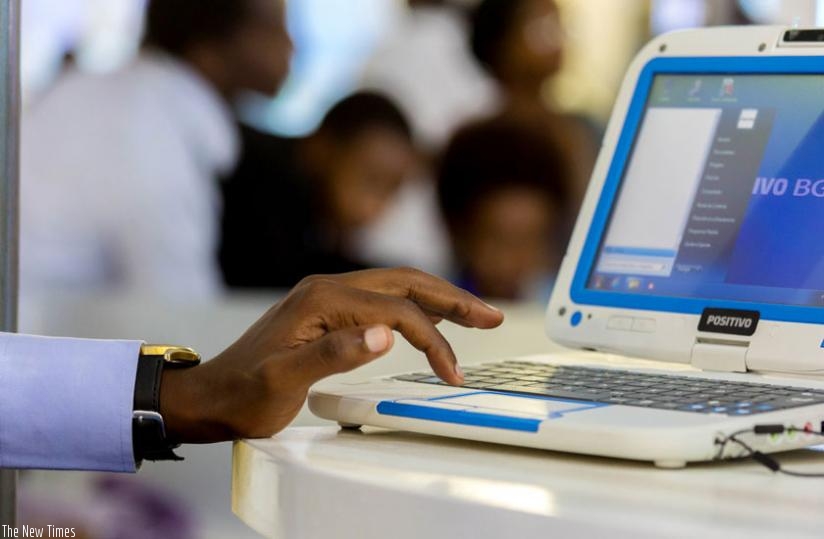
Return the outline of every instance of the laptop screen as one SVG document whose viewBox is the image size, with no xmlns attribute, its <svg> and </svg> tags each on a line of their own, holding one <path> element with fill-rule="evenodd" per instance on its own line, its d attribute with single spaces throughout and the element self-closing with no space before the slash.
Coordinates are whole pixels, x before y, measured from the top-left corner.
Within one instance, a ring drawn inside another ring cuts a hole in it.
<svg viewBox="0 0 824 539">
<path fill-rule="evenodd" d="M 615 200 L 584 287 L 588 290 L 637 295 L 709 299 L 805 306 L 824 306 L 824 74 L 701 74 L 655 74 Z"/>
</svg>

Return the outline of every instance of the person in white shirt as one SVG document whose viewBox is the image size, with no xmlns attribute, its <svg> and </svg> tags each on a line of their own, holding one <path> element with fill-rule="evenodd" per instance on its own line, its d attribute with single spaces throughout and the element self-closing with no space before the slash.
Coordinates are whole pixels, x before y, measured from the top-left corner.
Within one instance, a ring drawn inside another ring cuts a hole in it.
<svg viewBox="0 0 824 539">
<path fill-rule="evenodd" d="M 466 18 L 461 8 L 449 0 L 408 0 L 409 10 L 368 62 L 361 83 L 362 88 L 379 90 L 392 98 L 410 119 L 417 142 L 429 158 L 437 155 L 456 129 L 468 121 L 488 114 L 496 110 L 499 98 L 496 84 L 471 55 Z M 448 235 L 437 206 L 437 198 L 430 170 L 423 169 L 417 177 L 406 183 L 393 204 L 381 219 L 361 232 L 358 248 L 362 259 L 375 260 L 386 265 L 410 264 L 440 275 L 450 274 L 452 263 Z"/>
<path fill-rule="evenodd" d="M 85 74 L 70 68 L 49 92 L 23 115 L 21 170 L 21 282 L 23 294 L 47 294 L 57 291 L 147 293 L 185 300 L 204 300 L 219 294 L 222 286 L 216 258 L 220 209 L 218 178 L 233 169 L 239 150 L 237 129 L 229 103 L 238 93 L 247 90 L 275 94 L 287 73 L 293 46 L 286 29 L 283 1 L 259 0 L 149 0 L 145 42 L 139 57 L 122 71 L 107 75 Z"/>
<path fill-rule="evenodd" d="M 378 48 L 368 63 L 362 78 L 362 87 L 377 89 L 392 97 L 412 120 L 416 138 L 425 149 L 436 152 L 442 148 L 456 129 L 468 121 L 492 112 L 496 109 L 499 100 L 496 82 L 485 73 L 470 52 L 466 17 L 459 7 L 446 0 L 408 0 L 409 10 L 388 38 Z"/>
</svg>

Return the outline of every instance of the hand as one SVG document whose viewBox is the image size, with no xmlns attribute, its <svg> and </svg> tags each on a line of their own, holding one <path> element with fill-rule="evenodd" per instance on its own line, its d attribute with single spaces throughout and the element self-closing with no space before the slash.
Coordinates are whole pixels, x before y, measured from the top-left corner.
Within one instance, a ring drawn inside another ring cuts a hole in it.
<svg viewBox="0 0 824 539">
<path fill-rule="evenodd" d="M 500 326 L 503 314 L 468 293 L 436 277 L 411 269 L 365 271 L 335 276 L 314 276 L 303 280 L 279 303 L 273 307 L 231 346 L 211 361 L 187 370 L 165 370 L 161 387 L 161 408 L 170 438 L 179 442 L 202 443 L 244 438 L 268 437 L 286 427 L 300 411 L 312 384 L 328 376 L 349 371 L 379 358 L 393 347 L 393 329 L 425 355 L 436 374 L 448 383 L 459 385 L 464 380 L 453 350 L 435 326 L 443 319 L 465 326 L 488 329 Z"/>
</svg>

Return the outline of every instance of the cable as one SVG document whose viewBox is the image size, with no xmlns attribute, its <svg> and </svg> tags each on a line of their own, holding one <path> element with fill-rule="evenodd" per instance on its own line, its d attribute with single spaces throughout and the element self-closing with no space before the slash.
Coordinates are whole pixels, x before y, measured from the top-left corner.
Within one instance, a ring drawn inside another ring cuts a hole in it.
<svg viewBox="0 0 824 539">
<path fill-rule="evenodd" d="M 716 439 L 715 443 L 720 446 L 716 455 L 716 460 L 721 460 L 725 449 L 728 443 L 735 437 L 742 434 L 746 434 L 754 431 L 754 429 L 741 429 L 743 430 L 736 431 L 728 435 L 722 439 Z"/>
<path fill-rule="evenodd" d="M 785 475 L 802 478 L 824 478 L 824 473 L 801 472 L 783 469 L 778 460 L 771 456 L 754 449 L 748 444 L 737 437 L 743 434 L 751 433 L 759 435 L 782 434 L 786 432 L 792 432 L 796 431 L 814 435 L 824 438 L 824 433 L 820 431 L 816 431 L 810 428 L 806 428 L 800 429 L 793 426 L 787 427 L 777 424 L 765 424 L 763 425 L 757 425 L 751 429 L 743 429 L 732 433 L 721 439 L 716 439 L 716 444 L 720 446 L 717 456 L 718 459 L 722 458 L 723 452 L 727 444 L 731 442 L 736 444 L 746 451 L 746 455 L 775 473 L 781 473 Z"/>
</svg>

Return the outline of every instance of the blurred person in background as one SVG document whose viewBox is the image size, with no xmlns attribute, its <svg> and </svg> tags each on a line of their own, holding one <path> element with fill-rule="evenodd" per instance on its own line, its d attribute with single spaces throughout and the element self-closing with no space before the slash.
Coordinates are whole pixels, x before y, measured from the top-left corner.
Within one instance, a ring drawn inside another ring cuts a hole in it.
<svg viewBox="0 0 824 539">
<path fill-rule="evenodd" d="M 547 299 L 563 256 L 568 234 L 568 191 L 566 162 L 559 153 L 548 149 L 540 122 L 526 120 L 519 116 L 505 115 L 471 124 L 459 131 L 448 145 L 440 161 L 438 172 L 438 189 L 440 204 L 449 229 L 458 267 L 454 282 L 480 296 L 514 301 Z"/>
<path fill-rule="evenodd" d="M 598 150 L 598 135 L 589 123 L 580 117 L 559 112 L 547 97 L 547 86 L 562 67 L 565 35 L 555 0 L 481 0 L 472 15 L 471 48 L 477 59 L 500 84 L 504 111 L 508 114 L 539 120 L 543 123 L 547 145 L 558 151 L 567 162 L 569 173 L 570 209 L 576 214 L 587 187 Z"/>
<path fill-rule="evenodd" d="M 393 102 L 378 93 L 360 92 L 343 99 L 326 114 L 316 132 L 305 138 L 282 138 L 242 126 L 243 151 L 238 167 L 223 183 L 224 205 L 220 261 L 226 285 L 241 288 L 289 288 L 309 274 L 347 272 L 367 267 L 369 262 L 358 259 L 351 246 L 354 232 L 378 219 L 394 199 L 417 162 L 411 129 L 405 117 Z"/>
<path fill-rule="evenodd" d="M 140 56 L 127 68 L 110 75 L 89 75 L 70 68 L 24 117 L 22 151 L 22 282 L 24 294 L 46 294 L 58 291 L 89 292 L 148 293 L 173 299 L 209 299 L 222 289 L 216 258 L 219 227 L 220 197 L 216 179 L 234 166 L 239 149 L 237 128 L 229 103 L 242 91 L 275 94 L 287 73 L 293 46 L 286 29 L 283 0 L 149 0 L 147 11 L 145 40 Z"/>
<path fill-rule="evenodd" d="M 468 45 L 468 30 L 465 9 L 449 0 L 407 0 L 409 9 L 398 25 L 378 48 L 368 63 L 361 82 L 365 88 L 378 88 L 397 101 L 404 112 L 410 117 L 417 141 L 426 149 L 438 153 L 458 126 L 473 118 L 490 113 L 497 105 L 497 88 L 495 82 L 476 64 Z"/>
<path fill-rule="evenodd" d="M 493 112 L 498 105 L 497 84 L 475 61 L 469 47 L 467 9 L 456 0 L 407 0 L 408 10 L 379 46 L 367 64 L 361 82 L 362 87 L 379 89 L 395 100 L 410 119 L 418 145 L 429 158 L 436 155 L 458 127 L 470 120 Z M 378 260 L 388 265 L 414 265 L 441 275 L 448 273 L 452 264 L 446 227 L 440 218 L 431 170 L 425 168 L 419 176 L 406 183 L 396 200 L 383 217 L 359 233 L 356 246 L 362 257 Z"/>
</svg>

